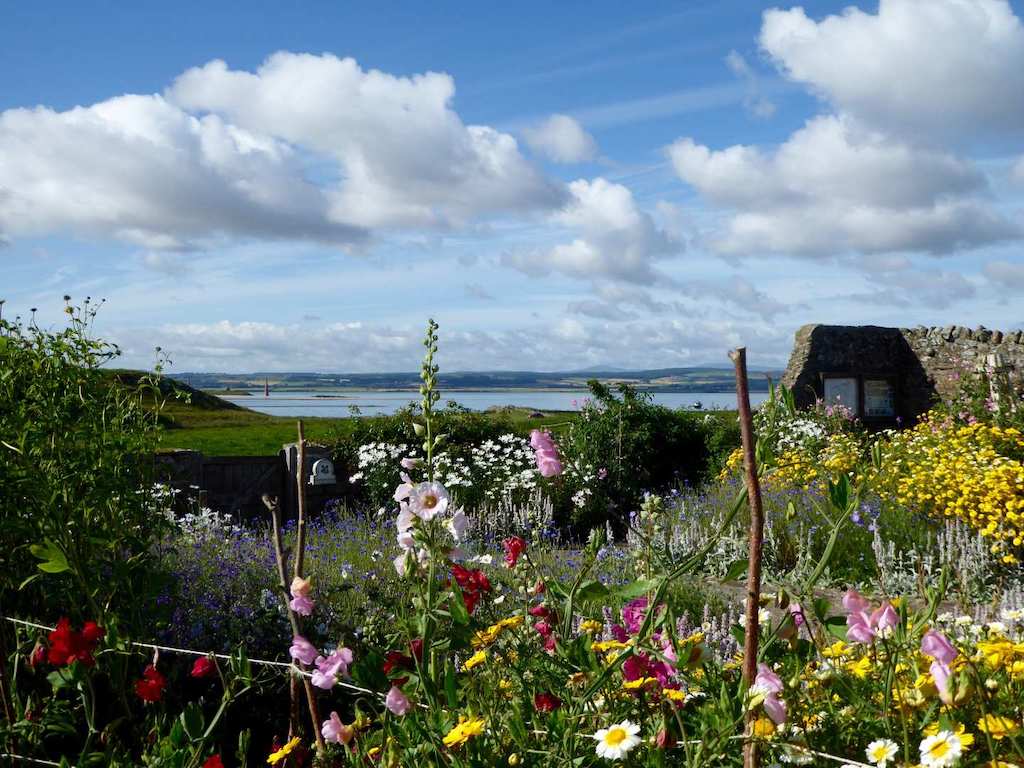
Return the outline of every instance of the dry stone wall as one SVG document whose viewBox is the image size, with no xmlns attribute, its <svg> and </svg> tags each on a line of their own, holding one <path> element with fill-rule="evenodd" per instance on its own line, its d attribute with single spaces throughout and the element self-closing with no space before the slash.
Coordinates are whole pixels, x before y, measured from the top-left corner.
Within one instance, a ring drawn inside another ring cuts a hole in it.
<svg viewBox="0 0 1024 768">
<path fill-rule="evenodd" d="M 806 325 L 797 331 L 793 351 L 782 383 L 793 390 L 798 405 L 806 407 L 822 396 L 824 378 L 830 376 L 847 376 L 868 379 L 880 378 L 891 381 L 894 388 L 897 416 L 912 421 L 941 398 L 952 394 L 957 388 L 957 373 L 977 370 L 994 362 L 1002 366 L 1013 384 L 1019 389 L 1024 383 L 1024 331 L 1002 332 L 980 327 L 973 329 L 959 326 L 900 328 L 861 326 Z"/>
</svg>

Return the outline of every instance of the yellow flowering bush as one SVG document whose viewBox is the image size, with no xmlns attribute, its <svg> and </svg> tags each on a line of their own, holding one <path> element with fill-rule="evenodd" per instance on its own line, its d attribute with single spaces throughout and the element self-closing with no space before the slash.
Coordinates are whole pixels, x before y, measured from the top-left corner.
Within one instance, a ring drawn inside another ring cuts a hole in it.
<svg viewBox="0 0 1024 768">
<path fill-rule="evenodd" d="M 992 541 L 992 551 L 1002 553 L 1005 562 L 1015 562 L 1024 538 L 1024 465 L 1019 458 L 1024 452 L 1024 436 L 1018 429 L 980 423 L 960 424 L 947 417 L 931 414 L 912 429 L 888 434 L 879 442 L 881 465 L 871 473 L 870 481 L 883 500 L 939 518 L 957 518 L 970 524 Z"/>
</svg>

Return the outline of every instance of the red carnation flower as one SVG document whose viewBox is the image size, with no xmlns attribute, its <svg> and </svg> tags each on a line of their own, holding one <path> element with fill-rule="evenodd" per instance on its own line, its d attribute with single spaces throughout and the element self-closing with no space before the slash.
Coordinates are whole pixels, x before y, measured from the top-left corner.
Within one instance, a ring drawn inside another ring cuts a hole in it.
<svg viewBox="0 0 1024 768">
<path fill-rule="evenodd" d="M 157 702 L 161 700 L 166 683 L 166 679 L 153 665 L 149 665 L 144 669 L 143 678 L 135 681 L 135 689 L 136 693 L 144 702 L 151 703 Z"/>
<path fill-rule="evenodd" d="M 547 692 L 544 692 L 535 694 L 534 701 L 535 709 L 539 712 L 551 712 L 557 709 L 562 705 L 562 701 L 556 696 Z"/>
<path fill-rule="evenodd" d="M 525 540 L 518 536 L 514 536 L 505 539 L 502 543 L 504 550 L 504 559 L 508 568 L 514 568 L 516 565 L 520 556 L 526 550 L 526 544 Z"/>
<path fill-rule="evenodd" d="M 219 754 L 215 754 L 207 759 L 203 764 L 202 768 L 224 768 L 222 760 Z"/>
<path fill-rule="evenodd" d="M 194 678 L 205 678 L 215 673 L 216 669 L 215 662 L 209 657 L 200 657 L 195 661 L 190 674 Z"/>
</svg>

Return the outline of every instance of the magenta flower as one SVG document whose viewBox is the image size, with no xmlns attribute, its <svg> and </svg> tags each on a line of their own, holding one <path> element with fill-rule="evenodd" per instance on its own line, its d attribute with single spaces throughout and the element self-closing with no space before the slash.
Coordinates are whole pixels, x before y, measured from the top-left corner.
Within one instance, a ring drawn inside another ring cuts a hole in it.
<svg viewBox="0 0 1024 768">
<path fill-rule="evenodd" d="M 311 681 L 314 686 L 327 690 L 331 689 L 337 682 L 339 678 L 345 678 L 349 676 L 348 667 L 354 659 L 354 654 L 350 649 L 342 647 L 336 650 L 326 657 L 318 655 L 315 661 L 317 670 L 312 673 Z"/>
<path fill-rule="evenodd" d="M 622 615 L 626 630 L 631 634 L 637 634 L 641 629 L 649 602 L 646 596 L 630 600 L 622 610 Z"/>
<path fill-rule="evenodd" d="M 411 708 L 411 703 L 405 694 L 396 686 L 392 686 L 389 691 L 386 697 L 385 702 L 387 709 L 393 714 L 397 716 L 404 716 Z"/>
<path fill-rule="evenodd" d="M 321 732 L 325 741 L 344 745 L 350 742 L 354 734 L 354 730 L 352 726 L 345 725 L 341 720 L 337 712 L 332 711 L 329 719 L 323 722 Z"/>
<path fill-rule="evenodd" d="M 899 622 L 899 617 L 892 605 L 887 601 L 870 613 L 870 602 L 852 589 L 843 596 L 843 605 L 848 610 L 847 625 L 847 640 L 854 642 L 867 644 L 872 642 L 876 636 L 886 637 Z"/>
<path fill-rule="evenodd" d="M 297 576 L 293 579 L 290 589 L 292 599 L 289 603 L 289 607 L 296 613 L 303 616 L 310 616 L 314 606 L 314 601 L 310 598 L 311 584 L 310 580 L 301 578 Z"/>
<path fill-rule="evenodd" d="M 787 715 L 786 703 L 779 697 L 784 687 L 781 678 L 776 674 L 764 663 L 759 663 L 758 672 L 751 690 L 755 693 L 762 694 L 764 698 L 763 706 L 766 713 L 777 726 L 785 722 Z"/>
<path fill-rule="evenodd" d="M 289 649 L 289 653 L 292 658 L 307 665 L 312 664 L 318 655 L 317 649 L 306 639 L 300 635 L 294 635 L 292 644 Z"/>
</svg>

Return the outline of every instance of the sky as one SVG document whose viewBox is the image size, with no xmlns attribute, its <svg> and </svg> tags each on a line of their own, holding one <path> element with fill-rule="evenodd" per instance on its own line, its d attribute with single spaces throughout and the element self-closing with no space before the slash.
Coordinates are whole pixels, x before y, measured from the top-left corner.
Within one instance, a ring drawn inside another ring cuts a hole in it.
<svg viewBox="0 0 1024 768">
<path fill-rule="evenodd" d="M 812 0 L 799 6 L 742 0 L 481 4 L 278 2 L 8 3 L 0 11 L 0 293 L 3 315 L 60 327 L 64 298 L 105 300 L 93 330 L 123 349 L 119 365 L 151 368 L 159 345 L 178 371 L 403 371 L 417 368 L 427 318 L 440 322 L 440 364 L 447 370 L 570 370 L 596 367 L 645 368 L 728 364 L 727 350 L 743 344 L 753 366 L 784 366 L 796 328 L 808 323 L 1024 327 L 1024 0 L 886 0 L 849 5 Z"/>
</svg>

